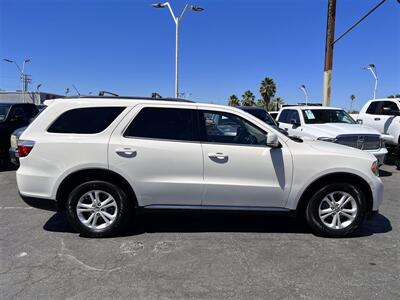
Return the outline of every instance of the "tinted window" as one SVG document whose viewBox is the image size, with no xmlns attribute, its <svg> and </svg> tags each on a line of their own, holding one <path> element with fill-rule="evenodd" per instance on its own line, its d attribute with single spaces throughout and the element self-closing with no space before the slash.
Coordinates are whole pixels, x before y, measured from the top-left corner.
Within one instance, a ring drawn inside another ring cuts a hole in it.
<svg viewBox="0 0 400 300">
<path fill-rule="evenodd" d="M 9 104 L 0 104 L 0 121 L 4 121 L 6 118 L 8 114 L 11 107 L 11 105 Z"/>
<path fill-rule="evenodd" d="M 202 123 L 204 130 L 204 141 L 216 143 L 240 144 L 266 145 L 266 133 L 253 124 L 242 118 L 233 114 L 221 112 L 204 111 L 201 115 Z"/>
<path fill-rule="evenodd" d="M 355 122 L 348 113 L 343 110 L 329 109 L 306 109 L 302 111 L 304 118 L 306 124 L 313 124 L 336 123 L 340 123 L 355 124 Z"/>
<path fill-rule="evenodd" d="M 101 132 L 106 129 L 125 108 L 126 107 L 93 107 L 89 108 L 81 108 L 70 110 L 64 113 L 56 119 L 56 121 L 49 127 L 48 132 L 57 133 L 64 133 L 87 134 L 92 134 Z"/>
<path fill-rule="evenodd" d="M 382 107 L 380 113 L 380 114 L 384 115 L 386 114 L 390 115 L 393 112 L 398 112 L 399 110 L 399 109 L 396 103 L 389 101 L 383 101 L 382 103 Z M 390 112 L 384 112 L 384 108 L 389 108 L 390 110 Z"/>
<path fill-rule="evenodd" d="M 143 108 L 134 119 L 125 133 L 125 136 L 173 140 L 194 141 L 198 140 L 195 128 L 195 110 L 189 109 L 161 108 L 152 108 Z"/>
<path fill-rule="evenodd" d="M 366 112 L 368 114 L 379 114 L 378 111 L 379 105 L 380 107 L 379 103 L 381 102 L 377 101 L 375 102 L 371 102 Z"/>
<path fill-rule="evenodd" d="M 292 121 L 293 121 L 298 124 L 300 123 L 300 119 L 299 114 L 297 110 L 289 110 L 287 118 L 287 122 L 285 123 L 292 123 Z"/>
<path fill-rule="evenodd" d="M 279 122 L 286 123 L 290 123 L 288 122 L 287 122 L 288 110 L 283 110 L 280 115 L 278 121 Z"/>
</svg>

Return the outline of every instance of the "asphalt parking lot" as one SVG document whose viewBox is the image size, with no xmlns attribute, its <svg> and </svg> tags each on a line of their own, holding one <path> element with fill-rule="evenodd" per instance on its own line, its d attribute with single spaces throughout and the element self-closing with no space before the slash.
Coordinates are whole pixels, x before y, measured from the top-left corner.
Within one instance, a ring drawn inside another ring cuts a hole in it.
<svg viewBox="0 0 400 300">
<path fill-rule="evenodd" d="M 400 299 L 400 220 L 399 216 L 400 172 L 393 166 L 383 166 L 382 177 L 385 184 L 385 197 L 379 214 L 370 219 L 353 237 L 341 239 L 329 239 L 314 236 L 294 218 L 251 214 L 192 213 L 188 214 L 147 214 L 139 217 L 122 236 L 109 239 L 86 239 L 73 232 L 62 214 L 28 207 L 18 196 L 15 180 L 15 171 L 0 171 L 0 299 L 110 299 L 129 298 L 154 299 L 158 298 L 175 299 L 191 298 L 210 299 L 284 299 L 303 298 L 312 299 L 331 298 Z"/>
</svg>

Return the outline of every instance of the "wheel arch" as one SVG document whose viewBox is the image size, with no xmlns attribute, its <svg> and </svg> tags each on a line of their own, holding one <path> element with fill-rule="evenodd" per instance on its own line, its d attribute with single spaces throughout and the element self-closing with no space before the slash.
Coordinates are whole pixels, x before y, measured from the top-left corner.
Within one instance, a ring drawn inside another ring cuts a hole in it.
<svg viewBox="0 0 400 300">
<path fill-rule="evenodd" d="M 315 192 L 324 185 L 329 183 L 340 182 L 351 183 L 355 185 L 362 190 L 366 198 L 367 202 L 367 210 L 368 212 L 372 211 L 373 205 L 373 194 L 370 186 L 367 181 L 358 175 L 350 173 L 344 172 L 337 172 L 324 175 L 318 178 L 308 185 L 300 197 L 296 209 L 298 213 L 303 214 L 305 211 L 308 202 L 313 193 Z"/>
<path fill-rule="evenodd" d="M 126 192 L 128 197 L 133 203 L 134 207 L 138 206 L 137 198 L 135 193 L 132 187 L 128 181 L 124 177 L 117 173 L 107 169 L 97 168 L 90 168 L 76 171 L 70 174 L 63 179 L 58 188 L 56 193 L 57 209 L 60 212 L 65 210 L 65 205 L 70 191 L 79 184 L 87 181 L 98 180 L 106 181 L 115 184 Z"/>
</svg>

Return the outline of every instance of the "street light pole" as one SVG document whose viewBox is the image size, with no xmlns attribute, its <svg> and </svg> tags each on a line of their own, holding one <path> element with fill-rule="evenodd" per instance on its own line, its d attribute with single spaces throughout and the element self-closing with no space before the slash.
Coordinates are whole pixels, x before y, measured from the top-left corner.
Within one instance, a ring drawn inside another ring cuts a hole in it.
<svg viewBox="0 0 400 300">
<path fill-rule="evenodd" d="M 30 62 L 30 59 L 24 59 L 23 64 L 23 68 L 21 69 L 17 63 L 13 60 L 7 59 L 3 59 L 5 62 L 12 63 L 15 65 L 20 73 L 21 80 L 22 84 L 23 100 L 24 103 L 25 101 L 25 93 L 27 92 L 29 79 L 28 80 L 28 75 L 24 73 L 25 65 L 26 63 Z"/>
<path fill-rule="evenodd" d="M 375 80 L 374 90 L 374 94 L 373 99 L 376 99 L 377 88 L 378 84 L 378 78 L 376 70 L 376 66 L 373 64 L 369 64 L 369 66 L 365 68 L 362 69 L 370 70 Z"/>
<path fill-rule="evenodd" d="M 302 85 L 298 88 L 301 90 L 302 90 L 305 95 L 306 107 L 308 104 L 308 93 L 306 89 L 305 85 Z"/>
<path fill-rule="evenodd" d="M 179 35 L 180 21 L 181 23 L 183 17 L 189 6 L 189 3 L 187 3 L 182 11 L 178 17 L 176 16 L 175 15 L 169 2 L 164 2 L 166 3 L 161 3 L 153 4 L 151 5 L 155 8 L 161 8 L 168 7 L 169 10 L 176 26 L 176 31 L 175 52 L 175 97 L 179 99 Z M 200 12 L 200 11 L 204 10 L 203 8 L 191 5 L 190 7 L 192 11 Z"/>
</svg>

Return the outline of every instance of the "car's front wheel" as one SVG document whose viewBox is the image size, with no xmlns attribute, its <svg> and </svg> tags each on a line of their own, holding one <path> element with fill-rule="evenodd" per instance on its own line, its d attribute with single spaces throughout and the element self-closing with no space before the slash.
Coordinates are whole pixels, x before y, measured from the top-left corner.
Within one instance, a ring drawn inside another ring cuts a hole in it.
<svg viewBox="0 0 400 300">
<path fill-rule="evenodd" d="M 330 237 L 342 237 L 348 235 L 358 228 L 364 219 L 366 211 L 366 201 L 364 193 L 357 186 L 347 183 L 332 183 L 326 185 L 317 191 L 308 203 L 306 210 L 306 219 L 313 232 L 319 235 Z"/>
<path fill-rule="evenodd" d="M 130 214 L 130 208 L 127 197 L 122 189 L 116 185 L 108 182 L 100 181 L 89 181 L 81 184 L 72 190 L 68 198 L 66 211 L 68 220 L 72 227 L 84 236 L 95 237 L 105 237 L 115 235 L 125 224 Z"/>
</svg>

